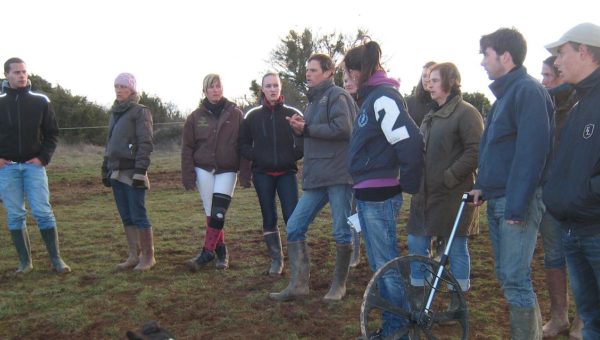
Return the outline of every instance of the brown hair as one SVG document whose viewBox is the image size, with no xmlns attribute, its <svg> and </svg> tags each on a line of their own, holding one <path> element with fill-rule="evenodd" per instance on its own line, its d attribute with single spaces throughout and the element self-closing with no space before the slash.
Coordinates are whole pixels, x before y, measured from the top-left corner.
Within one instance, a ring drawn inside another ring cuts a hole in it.
<svg viewBox="0 0 600 340">
<path fill-rule="evenodd" d="M 312 55 L 308 58 L 307 62 L 310 62 L 314 60 L 318 61 L 323 72 L 325 72 L 329 70 L 332 70 L 332 75 L 335 68 L 335 67 L 334 63 L 331 57 L 325 54 L 323 54 L 318 53 Z"/>
<path fill-rule="evenodd" d="M 15 57 L 11 58 L 9 58 L 4 64 L 4 73 L 7 74 L 10 72 L 11 64 L 18 63 L 25 63 L 22 59 Z"/>
<path fill-rule="evenodd" d="M 451 92 L 459 94 L 461 93 L 460 87 L 461 77 L 459 72 L 457 68 L 454 64 L 449 62 L 442 63 L 436 64 L 430 69 L 432 73 L 435 69 L 439 72 L 441 80 L 441 84 L 442 88 L 445 92 L 451 93 Z"/>
<path fill-rule="evenodd" d="M 381 58 L 382 52 L 378 43 L 374 41 L 370 41 L 362 45 L 353 48 L 348 51 L 344 57 L 343 62 L 347 70 L 356 70 L 360 72 L 360 75 L 357 86 L 359 87 L 363 84 L 377 71 L 383 69 L 381 65 Z"/>
</svg>

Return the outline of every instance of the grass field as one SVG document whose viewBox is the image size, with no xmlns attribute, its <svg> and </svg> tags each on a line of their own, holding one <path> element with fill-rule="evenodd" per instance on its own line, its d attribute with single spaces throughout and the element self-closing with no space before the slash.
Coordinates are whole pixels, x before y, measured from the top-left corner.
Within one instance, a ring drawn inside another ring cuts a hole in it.
<svg viewBox="0 0 600 340">
<path fill-rule="evenodd" d="M 61 277 L 50 271 L 47 254 L 33 220 L 28 219 L 32 248 L 34 271 L 23 276 L 13 274 L 18 260 L 6 228 L 4 208 L 0 214 L 0 223 L 5 229 L 0 235 L 0 339 L 123 339 L 126 332 L 149 320 L 156 320 L 180 339 L 353 339 L 360 335 L 359 315 L 363 292 L 371 275 L 364 254 L 358 267 L 351 269 L 346 298 L 340 302 L 326 304 L 320 299 L 327 292 L 334 263 L 334 246 L 330 231 L 328 210 L 322 211 L 309 231 L 309 244 L 311 248 L 311 292 L 309 297 L 301 301 L 282 303 L 271 301 L 267 293 L 280 290 L 287 285 L 289 272 L 279 279 L 263 275 L 269 261 L 262 237 L 260 212 L 254 190 L 237 188 L 226 221 L 226 241 L 231 255 L 229 271 L 218 271 L 212 267 L 197 273 L 189 273 L 184 263 L 196 254 L 203 241 L 203 213 L 197 192 L 185 192 L 180 183 L 180 164 L 179 149 L 171 148 L 154 152 L 150 173 L 152 187 L 146 197 L 150 218 L 154 227 L 157 266 L 147 273 L 115 272 L 113 267 L 126 257 L 125 239 L 110 189 L 102 187 L 99 176 L 103 149 L 91 146 L 61 146 L 48 169 L 52 204 L 58 222 L 62 255 L 74 272 Z M 470 241 L 472 260 L 472 290 L 466 295 L 470 311 L 470 339 L 508 339 L 508 312 L 495 278 L 485 216 L 481 211 L 481 234 Z M 549 300 L 543 285 L 543 254 L 538 246 L 534 260 L 534 281 L 545 320 L 549 312 Z M 398 224 L 401 251 L 406 254 L 404 231 L 408 206 L 405 202 Z"/>
</svg>

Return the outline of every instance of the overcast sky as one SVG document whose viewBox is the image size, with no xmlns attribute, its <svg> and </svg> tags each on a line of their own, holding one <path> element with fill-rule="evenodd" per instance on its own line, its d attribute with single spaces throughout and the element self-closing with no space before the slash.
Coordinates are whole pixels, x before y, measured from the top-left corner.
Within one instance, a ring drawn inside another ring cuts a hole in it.
<svg viewBox="0 0 600 340">
<path fill-rule="evenodd" d="M 494 101 L 487 87 L 490 82 L 480 64 L 479 37 L 502 27 L 517 27 L 528 41 L 528 53 L 525 64 L 531 74 L 540 79 L 541 61 L 549 55 L 543 45 L 557 40 L 565 31 L 581 22 L 600 24 L 600 1 L 529 1 L 525 0 L 479 1 L 456 0 L 452 1 L 346 1 L 324 0 L 280 1 L 228 1 L 157 1 L 97 0 L 79 1 L 55 0 L 23 0 L 2 5 L 2 37 L 0 41 L 0 61 L 16 56 L 25 60 L 29 71 L 102 105 L 108 106 L 114 99 L 113 80 L 119 72 L 131 72 L 137 77 L 138 90 L 159 96 L 163 101 L 175 103 L 185 115 L 196 107 L 201 97 L 202 79 L 209 72 L 222 74 L 225 96 L 231 99 L 248 95 L 251 80 L 258 79 L 270 66 L 267 62 L 272 51 L 291 29 L 299 31 L 308 28 L 321 33 L 336 32 L 355 35 L 357 28 L 366 28 L 374 40 L 379 42 L 387 59 L 386 67 L 393 77 L 401 78 L 401 93 L 407 93 L 418 81 L 422 64 L 429 60 L 455 62 L 462 75 L 463 91 L 484 93 Z"/>
</svg>

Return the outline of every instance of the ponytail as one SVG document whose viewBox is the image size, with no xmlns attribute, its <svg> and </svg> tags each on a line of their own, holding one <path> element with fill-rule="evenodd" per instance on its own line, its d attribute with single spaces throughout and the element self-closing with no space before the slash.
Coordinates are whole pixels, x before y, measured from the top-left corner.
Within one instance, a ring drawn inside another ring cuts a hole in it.
<svg viewBox="0 0 600 340">
<path fill-rule="evenodd" d="M 374 41 L 370 41 L 363 45 L 364 49 L 363 55 L 361 59 L 361 67 L 360 84 L 364 83 L 376 72 L 382 68 L 380 61 L 382 52 L 379 44 Z"/>
<path fill-rule="evenodd" d="M 347 71 L 354 70 L 359 71 L 360 75 L 357 86 L 360 87 L 377 71 L 383 69 L 381 65 L 381 57 L 382 53 L 379 44 L 373 41 L 368 41 L 362 45 L 354 47 L 347 52 L 344 58 L 343 63 Z"/>
</svg>

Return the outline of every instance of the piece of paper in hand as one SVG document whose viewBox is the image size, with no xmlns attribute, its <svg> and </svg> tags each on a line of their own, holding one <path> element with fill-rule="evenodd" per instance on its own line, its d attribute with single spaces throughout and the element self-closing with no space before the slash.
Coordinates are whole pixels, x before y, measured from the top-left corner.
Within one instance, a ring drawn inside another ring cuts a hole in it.
<svg viewBox="0 0 600 340">
<path fill-rule="evenodd" d="M 358 216 L 358 214 L 357 213 L 348 217 L 347 221 L 349 225 L 353 228 L 358 232 L 361 232 L 361 227 L 360 222 Z"/>
</svg>

